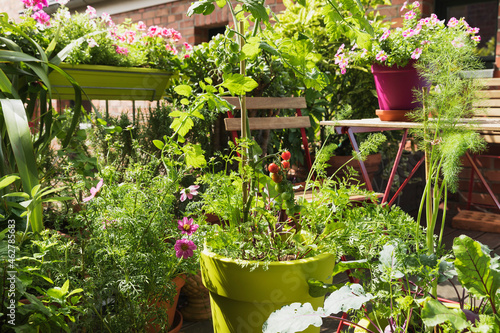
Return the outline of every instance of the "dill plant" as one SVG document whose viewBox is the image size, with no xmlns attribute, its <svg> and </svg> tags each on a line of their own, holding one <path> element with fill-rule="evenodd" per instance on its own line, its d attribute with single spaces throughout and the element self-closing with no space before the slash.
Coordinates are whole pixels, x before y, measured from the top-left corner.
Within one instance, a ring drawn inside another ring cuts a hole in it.
<svg viewBox="0 0 500 333">
<path fill-rule="evenodd" d="M 462 167 L 460 158 L 468 151 L 477 152 L 485 149 L 485 141 L 475 129 L 475 123 L 473 119 L 463 120 L 474 115 L 473 105 L 479 98 L 477 92 L 480 88 L 478 81 L 464 78 L 464 71 L 476 70 L 481 68 L 481 64 L 475 53 L 475 41 L 470 38 L 464 30 L 442 30 L 435 30 L 435 42 L 428 46 L 427 50 L 415 65 L 419 73 L 430 85 L 428 89 L 416 92 L 416 96 L 422 103 L 423 107 L 413 113 L 412 118 L 424 125 L 414 132 L 420 142 L 421 149 L 425 151 L 426 159 L 426 185 L 421 201 L 418 217 L 418 223 L 424 216 L 427 224 L 427 255 L 439 252 L 441 245 L 449 190 L 453 192 L 457 190 L 458 176 Z M 437 223 L 440 203 L 444 204 L 441 227 L 436 248 L 434 241 L 434 233 Z"/>
</svg>

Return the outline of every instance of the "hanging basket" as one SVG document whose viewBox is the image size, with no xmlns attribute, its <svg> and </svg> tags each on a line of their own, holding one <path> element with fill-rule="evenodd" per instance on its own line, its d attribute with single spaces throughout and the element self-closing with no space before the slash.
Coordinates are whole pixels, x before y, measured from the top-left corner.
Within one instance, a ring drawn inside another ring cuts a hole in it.
<svg viewBox="0 0 500 333">
<path fill-rule="evenodd" d="M 59 67 L 76 80 L 85 93 L 81 94 L 83 99 L 108 100 L 145 100 L 152 101 L 161 99 L 168 84 L 174 73 L 156 69 L 146 68 L 134 68 L 98 65 L 79 65 L 61 64 Z M 53 98 L 62 99 L 74 99 L 74 89 L 70 82 L 58 72 L 53 71 L 49 76 L 53 91 Z"/>
</svg>

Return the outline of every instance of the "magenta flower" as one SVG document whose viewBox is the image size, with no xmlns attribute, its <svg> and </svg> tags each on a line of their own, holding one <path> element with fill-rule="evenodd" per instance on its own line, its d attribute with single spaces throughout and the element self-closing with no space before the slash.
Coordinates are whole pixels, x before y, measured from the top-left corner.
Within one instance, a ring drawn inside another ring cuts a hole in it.
<svg viewBox="0 0 500 333">
<path fill-rule="evenodd" d="M 128 55 L 128 51 L 129 52 L 127 48 L 118 46 L 119 45 L 115 45 L 116 48 L 116 52 L 120 54 L 127 55 Z"/>
<path fill-rule="evenodd" d="M 147 29 L 147 28 L 146 24 L 142 21 L 139 21 L 137 24 L 137 29 L 143 31 Z"/>
<path fill-rule="evenodd" d="M 180 191 L 181 195 L 180 199 L 182 203 L 183 202 L 187 199 L 190 199 L 190 201 L 193 197 L 194 196 L 198 194 L 197 190 L 199 187 L 199 185 L 192 185 L 187 188 L 183 189 Z"/>
<path fill-rule="evenodd" d="M 94 8 L 91 6 L 87 6 L 86 13 L 91 18 L 96 18 L 97 16 L 95 8 Z"/>
<path fill-rule="evenodd" d="M 454 17 L 450 18 L 450 19 L 447 25 L 449 27 L 456 27 L 458 25 L 459 21 Z"/>
<path fill-rule="evenodd" d="M 376 60 L 379 61 L 385 61 L 388 57 L 384 51 L 379 51 L 376 56 Z"/>
<path fill-rule="evenodd" d="M 25 5 L 28 8 L 32 8 L 35 10 L 40 10 L 45 7 L 48 7 L 48 1 L 46 0 L 21 0 Z"/>
<path fill-rule="evenodd" d="M 194 243 L 193 241 L 186 239 L 183 238 L 176 241 L 174 248 L 176 252 L 176 257 L 186 259 L 193 256 L 193 251 L 197 249 L 197 247 Z"/>
<path fill-rule="evenodd" d="M 416 17 L 416 13 L 414 11 L 410 11 L 406 13 L 405 16 L 405 20 L 410 20 L 415 18 Z"/>
<path fill-rule="evenodd" d="M 96 41 L 92 38 L 88 38 L 87 41 L 89 47 L 91 48 L 99 46 Z"/>
<path fill-rule="evenodd" d="M 39 24 L 46 25 L 50 25 L 50 16 L 43 11 L 44 10 L 40 10 L 36 12 L 30 16 L 35 19 Z"/>
<path fill-rule="evenodd" d="M 190 51 L 193 50 L 192 44 L 191 46 L 189 43 L 185 42 L 183 44 L 185 48 L 186 51 Z"/>
<path fill-rule="evenodd" d="M 415 32 L 412 28 L 408 29 L 402 32 L 402 36 L 406 38 L 412 37 L 415 33 Z"/>
<path fill-rule="evenodd" d="M 184 217 L 183 220 L 178 220 L 178 229 L 182 231 L 182 234 L 186 234 L 189 236 L 193 234 L 199 227 L 199 225 L 195 224 L 193 224 L 194 222 L 192 218 L 190 218 Z"/>
<path fill-rule="evenodd" d="M 401 11 L 405 10 L 407 7 L 407 2 L 409 1 L 405 1 L 402 6 L 400 10 Z"/>
<path fill-rule="evenodd" d="M 107 13 L 103 12 L 101 15 L 101 20 L 107 23 L 111 21 L 111 16 Z"/>
<path fill-rule="evenodd" d="M 481 36 L 477 35 L 478 36 L 471 36 L 471 39 L 476 42 L 480 42 L 481 40 Z"/>
<path fill-rule="evenodd" d="M 419 59 L 420 56 L 422 52 L 422 49 L 420 48 L 416 48 L 413 52 L 411 56 L 411 58 L 416 60 Z"/>
<path fill-rule="evenodd" d="M 379 40 L 379 41 L 383 41 L 383 40 L 387 39 L 391 32 L 389 29 L 385 29 L 384 33 L 382 35 Z"/>
<path fill-rule="evenodd" d="M 82 202 L 87 202 L 94 198 L 99 191 L 103 185 L 103 179 L 101 179 L 96 186 L 97 187 L 93 187 L 90 189 L 90 193 L 91 193 L 89 197 L 83 198 Z"/>
<path fill-rule="evenodd" d="M 175 56 L 178 52 L 176 48 L 171 46 L 171 45 L 168 44 L 165 46 L 166 50 L 171 51 Z"/>
</svg>

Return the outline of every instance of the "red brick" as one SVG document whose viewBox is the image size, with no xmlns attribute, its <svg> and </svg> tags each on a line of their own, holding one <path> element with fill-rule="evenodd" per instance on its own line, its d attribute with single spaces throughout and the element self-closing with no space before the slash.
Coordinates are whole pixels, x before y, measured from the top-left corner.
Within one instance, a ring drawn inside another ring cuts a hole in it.
<svg viewBox="0 0 500 333">
<path fill-rule="evenodd" d="M 182 13 L 186 13 L 188 8 L 186 5 L 176 5 L 171 7 L 171 14 Z"/>
<path fill-rule="evenodd" d="M 180 28 L 194 27 L 194 20 L 185 20 L 181 22 L 180 23 Z"/>
<path fill-rule="evenodd" d="M 500 182 L 500 170 L 488 170 L 483 172 L 483 175 L 487 180 L 492 181 L 496 181 Z"/>
</svg>

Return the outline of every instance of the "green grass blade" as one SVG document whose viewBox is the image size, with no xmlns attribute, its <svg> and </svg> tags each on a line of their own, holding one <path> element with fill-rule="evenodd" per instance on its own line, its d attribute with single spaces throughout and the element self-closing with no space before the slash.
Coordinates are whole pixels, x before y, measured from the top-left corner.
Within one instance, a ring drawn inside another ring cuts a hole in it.
<svg viewBox="0 0 500 333">
<path fill-rule="evenodd" d="M 24 191 L 29 193 L 33 188 L 39 184 L 38 173 L 29 126 L 24 106 L 21 100 L 0 99 L 0 104 L 2 108 L 5 124 L 16 162 L 19 175 L 21 179 Z M 43 229 L 42 203 L 38 203 L 33 209 L 30 215 L 29 223 L 33 232 L 41 232 Z"/>
</svg>

